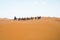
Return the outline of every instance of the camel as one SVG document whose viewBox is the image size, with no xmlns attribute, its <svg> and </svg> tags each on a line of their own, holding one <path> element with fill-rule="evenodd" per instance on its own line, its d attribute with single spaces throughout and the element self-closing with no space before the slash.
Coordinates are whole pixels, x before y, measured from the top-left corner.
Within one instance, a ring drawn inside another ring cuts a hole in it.
<svg viewBox="0 0 60 40">
<path fill-rule="evenodd" d="M 41 17 L 42 16 L 38 17 L 35 17 L 35 19 L 40 19 Z"/>
<path fill-rule="evenodd" d="M 21 18 L 18 18 L 18 20 L 21 20 Z"/>
<path fill-rule="evenodd" d="M 25 18 L 18 18 L 18 20 L 28 20 L 39 19 L 42 17 L 40 16 L 36 17 L 35 18 L 33 17 L 27 18 L 29 17 Z M 14 20 L 17 20 L 16 16 L 15 18 L 14 16 Z"/>
<path fill-rule="evenodd" d="M 15 18 L 14 16 L 14 20 L 17 20 L 16 16 Z"/>
<path fill-rule="evenodd" d="M 40 17 L 42 16 L 38 17 L 38 19 L 42 18 Z"/>
</svg>

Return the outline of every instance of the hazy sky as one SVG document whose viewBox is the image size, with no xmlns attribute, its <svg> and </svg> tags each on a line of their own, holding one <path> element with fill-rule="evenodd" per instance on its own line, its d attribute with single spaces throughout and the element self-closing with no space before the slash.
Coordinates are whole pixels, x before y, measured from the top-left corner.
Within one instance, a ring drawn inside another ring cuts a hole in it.
<svg viewBox="0 0 60 40">
<path fill-rule="evenodd" d="M 19 17 L 24 17 L 37 16 L 53 16 L 60 17 L 60 0 L 0 0 L 0 19 L 1 17 L 5 18 L 3 17 L 9 18 L 13 18 L 14 16 Z"/>
</svg>

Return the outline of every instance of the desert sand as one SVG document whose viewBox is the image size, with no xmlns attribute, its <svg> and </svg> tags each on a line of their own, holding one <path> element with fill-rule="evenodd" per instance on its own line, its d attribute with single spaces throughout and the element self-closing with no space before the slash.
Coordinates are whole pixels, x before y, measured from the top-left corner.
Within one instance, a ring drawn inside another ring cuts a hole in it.
<svg viewBox="0 0 60 40">
<path fill-rule="evenodd" d="M 42 19 L 32 20 L 28 20 L 22 21 L 24 20 L 19 21 L 10 19 L 3 19 L 5 18 L 1 19 L 0 17 L 0 40 L 60 40 L 60 18 L 55 18 L 45 17 L 40 18 Z"/>
</svg>

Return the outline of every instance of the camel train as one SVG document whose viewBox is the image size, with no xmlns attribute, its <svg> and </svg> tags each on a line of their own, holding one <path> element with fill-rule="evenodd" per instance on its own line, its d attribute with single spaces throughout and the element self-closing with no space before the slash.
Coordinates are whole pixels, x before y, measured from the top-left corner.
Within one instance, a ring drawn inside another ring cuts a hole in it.
<svg viewBox="0 0 60 40">
<path fill-rule="evenodd" d="M 39 17 L 33 17 L 27 18 L 29 17 L 25 18 L 18 18 L 14 17 L 14 20 L 30 20 L 37 19 L 41 19 L 41 16 L 37 16 Z"/>
</svg>

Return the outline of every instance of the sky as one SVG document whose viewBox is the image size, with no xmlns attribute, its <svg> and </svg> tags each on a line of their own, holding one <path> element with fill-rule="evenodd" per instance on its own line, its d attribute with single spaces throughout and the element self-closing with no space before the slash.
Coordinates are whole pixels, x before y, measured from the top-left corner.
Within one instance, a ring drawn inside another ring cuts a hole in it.
<svg viewBox="0 0 60 40">
<path fill-rule="evenodd" d="M 0 18 L 13 18 L 14 16 L 19 17 L 29 17 L 34 16 L 32 17 L 39 16 L 47 16 L 56 17 L 60 17 L 60 0 L 0 0 Z"/>
</svg>

